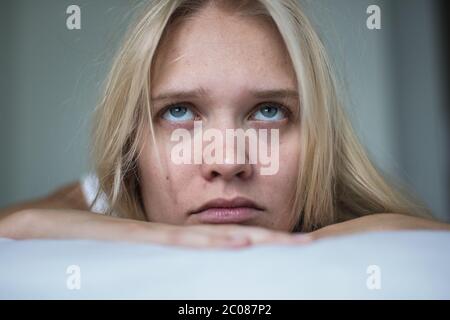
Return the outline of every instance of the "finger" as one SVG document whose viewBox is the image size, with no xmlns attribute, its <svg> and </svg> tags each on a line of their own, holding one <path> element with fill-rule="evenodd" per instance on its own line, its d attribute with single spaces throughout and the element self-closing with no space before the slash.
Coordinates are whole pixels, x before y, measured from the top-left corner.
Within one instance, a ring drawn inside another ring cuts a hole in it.
<svg viewBox="0 0 450 320">
<path fill-rule="evenodd" d="M 285 243 L 290 242 L 294 240 L 291 234 L 287 232 L 277 231 L 267 229 L 258 227 L 246 227 L 248 228 L 230 230 L 230 234 L 235 234 L 245 235 L 250 238 L 252 244 L 264 243 L 273 242 Z"/>
<path fill-rule="evenodd" d="M 223 235 L 213 235 L 204 233 L 197 230 L 185 229 L 186 230 L 180 228 L 169 231 L 162 232 L 157 236 L 152 237 L 151 242 L 167 245 L 181 246 L 195 248 L 218 248 L 222 247 L 237 248 L 244 247 L 250 245 L 250 241 L 247 237 Z"/>
<path fill-rule="evenodd" d="M 271 230 L 260 227 L 233 225 L 229 225 L 227 229 L 228 234 L 234 234 L 248 236 L 253 244 L 275 243 L 280 244 L 299 244 L 312 242 L 313 238 L 310 234 L 304 233 L 293 233 L 281 231 Z"/>
<path fill-rule="evenodd" d="M 256 241 L 262 240 L 271 237 L 275 235 L 288 235 L 288 232 L 282 232 L 271 230 L 265 228 L 254 226 L 245 226 L 236 224 L 218 225 L 211 224 L 209 225 L 203 225 L 203 231 L 207 233 L 217 234 L 221 234 L 233 236 L 240 236 L 249 237 L 251 240 Z"/>
</svg>

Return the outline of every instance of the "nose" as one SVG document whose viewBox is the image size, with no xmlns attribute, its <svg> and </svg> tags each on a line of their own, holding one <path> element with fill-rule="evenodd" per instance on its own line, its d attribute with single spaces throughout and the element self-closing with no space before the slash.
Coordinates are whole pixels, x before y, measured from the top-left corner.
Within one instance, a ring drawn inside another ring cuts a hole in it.
<svg viewBox="0 0 450 320">
<path fill-rule="evenodd" d="M 222 179 L 226 181 L 230 181 L 236 179 L 246 180 L 250 178 L 252 174 L 253 169 L 251 164 L 246 163 L 242 164 L 236 163 L 229 163 L 224 162 L 224 163 L 203 164 L 201 169 L 203 177 L 207 180 L 211 181 L 215 179 Z"/>
<path fill-rule="evenodd" d="M 234 179 L 247 180 L 252 176 L 254 169 L 252 164 L 248 162 L 248 154 L 246 150 L 231 150 L 224 146 L 222 157 L 219 157 L 218 161 L 207 161 L 204 157 L 201 166 L 201 174 L 207 181 L 211 181 L 215 179 L 222 179 L 226 181 L 230 181 Z"/>
</svg>

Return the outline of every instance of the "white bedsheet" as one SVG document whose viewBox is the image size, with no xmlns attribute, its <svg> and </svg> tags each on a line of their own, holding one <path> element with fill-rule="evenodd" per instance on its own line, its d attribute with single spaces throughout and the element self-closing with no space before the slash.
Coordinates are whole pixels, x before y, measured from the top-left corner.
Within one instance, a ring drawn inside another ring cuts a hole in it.
<svg viewBox="0 0 450 320">
<path fill-rule="evenodd" d="M 0 239 L 0 299 L 28 298 L 63 299 L 97 298 L 106 299 L 148 298 L 153 299 L 341 299 L 406 299 L 410 298 L 429 299 L 450 299 L 450 232 L 405 231 L 401 232 L 370 233 L 323 240 L 304 246 L 257 246 L 241 250 L 198 250 L 164 246 L 77 240 L 33 240 L 19 241 Z"/>
</svg>

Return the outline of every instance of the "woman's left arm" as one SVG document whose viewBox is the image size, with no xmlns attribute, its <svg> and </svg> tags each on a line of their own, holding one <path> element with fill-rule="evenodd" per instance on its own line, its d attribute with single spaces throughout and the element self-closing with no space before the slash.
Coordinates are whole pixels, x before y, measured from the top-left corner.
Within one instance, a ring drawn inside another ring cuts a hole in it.
<svg viewBox="0 0 450 320">
<path fill-rule="evenodd" d="M 309 233 L 313 240 L 322 239 L 322 238 L 338 236 L 364 232 L 377 231 L 411 230 L 433 230 L 450 231 L 450 224 L 445 223 L 426 218 L 411 216 L 403 214 L 387 213 L 381 213 L 379 214 L 373 214 L 361 217 L 343 222 L 327 226 Z"/>
</svg>

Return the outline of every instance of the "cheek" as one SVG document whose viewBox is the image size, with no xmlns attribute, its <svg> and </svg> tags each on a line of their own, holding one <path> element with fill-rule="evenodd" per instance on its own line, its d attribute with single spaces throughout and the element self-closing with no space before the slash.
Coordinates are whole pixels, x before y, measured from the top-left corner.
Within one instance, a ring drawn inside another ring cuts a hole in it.
<svg viewBox="0 0 450 320">
<path fill-rule="evenodd" d="M 182 212 L 183 206 L 181 205 L 187 196 L 188 190 L 196 191 L 186 187 L 195 175 L 195 166 L 187 165 L 177 165 L 172 162 L 170 158 L 170 143 L 159 143 L 159 160 L 157 153 L 151 142 L 146 142 L 139 157 L 138 161 L 141 191 L 146 214 L 150 221 L 169 223 L 176 224 L 181 223 Z M 167 141 L 159 137 L 157 141 Z"/>
<path fill-rule="evenodd" d="M 262 189 L 262 195 L 268 200 L 267 203 L 271 205 L 270 209 L 274 220 L 280 220 L 279 224 L 283 221 L 289 221 L 285 217 L 291 213 L 290 199 L 292 199 L 295 194 L 296 187 L 299 171 L 300 147 L 299 136 L 293 133 L 285 136 L 280 141 L 279 156 L 280 162 L 277 174 L 270 176 L 260 176 L 260 185 Z"/>
<path fill-rule="evenodd" d="M 280 153 L 279 151 L 280 158 L 279 169 L 277 173 L 273 175 L 267 176 L 261 176 L 261 178 L 265 183 L 263 184 L 267 190 L 267 194 L 270 196 L 275 196 L 279 197 L 284 201 L 287 194 L 292 193 L 296 183 L 298 175 L 298 171 L 299 151 L 297 146 L 280 145 Z"/>
<path fill-rule="evenodd" d="M 300 133 L 296 125 L 291 127 L 280 133 L 279 144 L 278 160 L 279 164 L 278 171 L 274 176 L 275 179 L 280 180 L 288 179 L 290 181 L 294 178 L 296 179 L 298 172 L 298 165 L 300 157 Z"/>
<path fill-rule="evenodd" d="M 292 132 L 280 143 L 280 172 L 283 177 L 283 179 L 287 179 L 287 181 L 296 181 L 298 176 L 299 170 L 300 153 L 301 153 L 299 134 Z"/>
</svg>

